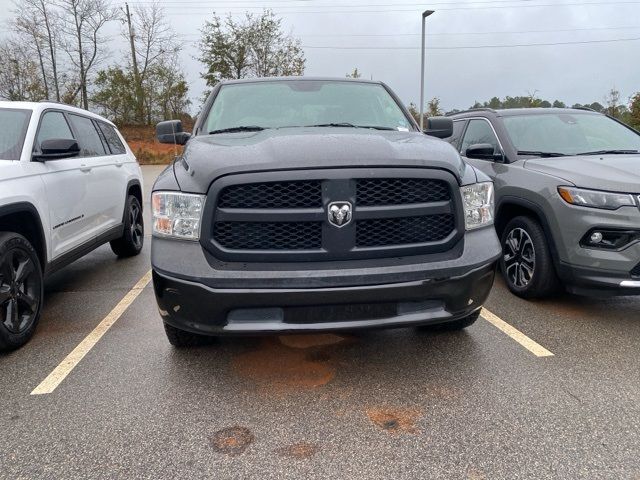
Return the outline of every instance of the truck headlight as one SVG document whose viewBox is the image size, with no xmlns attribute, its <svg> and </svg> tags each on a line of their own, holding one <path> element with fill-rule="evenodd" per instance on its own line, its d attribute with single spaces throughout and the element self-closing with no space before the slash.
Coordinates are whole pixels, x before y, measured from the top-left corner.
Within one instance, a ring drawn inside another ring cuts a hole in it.
<svg viewBox="0 0 640 480">
<path fill-rule="evenodd" d="M 483 182 L 461 187 L 464 208 L 465 228 L 469 230 L 492 224 L 494 219 L 494 188 L 492 182 Z"/>
<path fill-rule="evenodd" d="M 199 240 L 202 214 L 205 196 L 201 195 L 159 191 L 152 193 L 153 234 L 159 236 L 165 236 L 189 240 Z"/>
<path fill-rule="evenodd" d="M 635 206 L 635 202 L 633 196 L 629 194 L 584 189 L 566 186 L 562 186 L 558 188 L 559 195 L 567 202 L 574 205 L 611 210 L 615 210 L 623 206 Z"/>
</svg>

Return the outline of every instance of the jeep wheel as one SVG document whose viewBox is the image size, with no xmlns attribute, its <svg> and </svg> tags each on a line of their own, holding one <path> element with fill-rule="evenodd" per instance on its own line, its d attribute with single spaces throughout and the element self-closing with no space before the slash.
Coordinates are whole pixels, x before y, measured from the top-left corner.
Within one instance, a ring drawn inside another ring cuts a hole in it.
<svg viewBox="0 0 640 480">
<path fill-rule="evenodd" d="M 214 341 L 215 337 L 201 335 L 178 329 L 164 322 L 165 333 L 171 345 L 177 348 L 182 348 L 193 347 L 211 344 Z"/>
<path fill-rule="evenodd" d="M 111 242 L 110 245 L 113 252 L 119 257 L 131 257 L 139 254 L 142 249 L 144 241 L 144 226 L 141 206 L 139 201 L 135 196 L 130 195 L 127 200 L 123 236 L 120 238 Z"/>
<path fill-rule="evenodd" d="M 549 295 L 558 289 L 558 281 L 545 234 L 540 224 L 531 218 L 519 215 L 510 221 L 503 232 L 501 241 L 503 252 L 500 262 L 502 274 L 511 292 L 523 298 L 541 298 Z"/>
<path fill-rule="evenodd" d="M 31 244 L 21 235 L 14 233 L 0 233 L 0 351 L 6 351 L 16 349 L 25 344 L 32 336 L 40 317 L 43 294 L 43 276 L 38 257 Z"/>
</svg>

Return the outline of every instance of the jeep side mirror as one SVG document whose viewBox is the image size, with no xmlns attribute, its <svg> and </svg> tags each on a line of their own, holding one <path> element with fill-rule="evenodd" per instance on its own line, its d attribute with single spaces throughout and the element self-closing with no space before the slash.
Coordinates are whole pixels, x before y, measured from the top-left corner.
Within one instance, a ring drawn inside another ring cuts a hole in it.
<svg viewBox="0 0 640 480">
<path fill-rule="evenodd" d="M 442 139 L 447 138 L 453 135 L 453 122 L 451 118 L 445 117 L 431 117 L 427 119 L 427 125 L 424 131 L 425 134 Z"/>
<path fill-rule="evenodd" d="M 42 141 L 40 148 L 40 153 L 34 154 L 32 159 L 35 161 L 44 162 L 50 160 L 55 160 L 69 158 L 77 156 L 80 154 L 80 149 L 76 140 L 72 139 L 49 139 Z"/>
<path fill-rule="evenodd" d="M 156 125 L 156 137 L 160 143 L 182 145 L 186 144 L 192 134 L 183 131 L 182 121 L 178 120 L 162 121 Z"/>
<path fill-rule="evenodd" d="M 494 146 L 490 144 L 474 144 L 469 146 L 463 154 L 466 158 L 475 159 L 495 161 L 503 161 L 503 154 L 500 152 L 496 152 Z"/>
</svg>

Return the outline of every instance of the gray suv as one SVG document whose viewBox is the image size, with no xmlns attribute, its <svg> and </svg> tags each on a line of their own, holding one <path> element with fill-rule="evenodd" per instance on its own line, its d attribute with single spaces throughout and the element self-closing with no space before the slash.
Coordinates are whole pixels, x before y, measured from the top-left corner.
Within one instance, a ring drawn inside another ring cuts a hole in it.
<svg viewBox="0 0 640 480">
<path fill-rule="evenodd" d="M 504 253 L 499 264 L 510 291 L 524 298 L 543 297 L 558 290 L 561 283 L 572 293 L 599 295 L 638 295 L 640 289 L 640 133 L 613 118 L 589 110 L 552 108 L 503 110 L 477 109 L 452 115 L 455 130 L 448 140 L 473 165 L 488 175 L 496 183 L 496 227 Z"/>
</svg>

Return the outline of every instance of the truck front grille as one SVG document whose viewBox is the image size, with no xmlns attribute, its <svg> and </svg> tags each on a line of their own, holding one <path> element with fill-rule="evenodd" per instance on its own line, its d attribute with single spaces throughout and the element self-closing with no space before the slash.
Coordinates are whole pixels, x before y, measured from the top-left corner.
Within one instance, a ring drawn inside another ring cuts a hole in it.
<svg viewBox="0 0 640 480">
<path fill-rule="evenodd" d="M 369 178 L 367 179 L 358 179 L 356 192 L 357 204 L 360 206 L 393 205 L 424 203 L 439 201 L 447 201 L 451 198 L 449 188 L 446 182 L 440 180 L 408 178 Z"/>
<path fill-rule="evenodd" d="M 318 222 L 216 222 L 214 229 L 214 236 L 217 242 L 225 248 L 233 250 L 307 250 L 318 249 L 322 247 L 322 225 Z"/>
<path fill-rule="evenodd" d="M 209 190 L 203 226 L 203 245 L 220 260 L 248 262 L 271 262 L 350 260 L 435 253 L 449 251 L 463 235 L 464 228 L 460 196 L 452 193 L 458 190 L 454 175 L 438 170 L 419 169 L 334 169 L 328 170 L 292 171 L 230 175 L 214 183 Z M 328 209 L 332 203 L 351 206 L 351 220 L 342 226 L 331 222 Z"/>
<path fill-rule="evenodd" d="M 371 247 L 423 243 L 444 240 L 455 228 L 454 216 L 450 214 L 435 214 L 437 215 L 396 218 L 387 218 L 357 221 L 356 228 L 356 247 Z"/>
<path fill-rule="evenodd" d="M 275 182 L 234 185 L 225 188 L 220 195 L 219 208 L 263 208 L 268 209 L 291 208 L 313 208 L 322 206 L 321 182 L 317 180 L 312 181 L 299 181 Z"/>
</svg>

